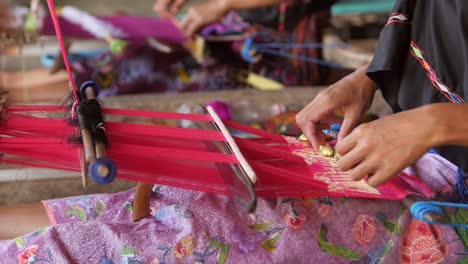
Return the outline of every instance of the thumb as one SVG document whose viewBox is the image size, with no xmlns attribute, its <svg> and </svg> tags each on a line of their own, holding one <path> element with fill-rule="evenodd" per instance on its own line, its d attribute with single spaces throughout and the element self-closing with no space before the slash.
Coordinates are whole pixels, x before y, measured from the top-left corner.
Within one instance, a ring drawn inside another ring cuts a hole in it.
<svg viewBox="0 0 468 264">
<path fill-rule="evenodd" d="M 359 114 L 354 111 L 349 112 L 344 114 L 344 119 L 340 130 L 338 134 L 338 142 L 345 137 L 350 134 L 352 130 L 356 127 L 357 123 L 359 122 L 360 114 Z"/>
</svg>

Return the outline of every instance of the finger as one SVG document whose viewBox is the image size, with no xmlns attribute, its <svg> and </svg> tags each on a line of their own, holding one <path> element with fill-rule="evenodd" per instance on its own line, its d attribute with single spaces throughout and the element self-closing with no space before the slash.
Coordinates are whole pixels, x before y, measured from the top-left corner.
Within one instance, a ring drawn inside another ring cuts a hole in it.
<svg viewBox="0 0 468 264">
<path fill-rule="evenodd" d="M 345 171 L 352 169 L 363 161 L 368 153 L 361 148 L 359 147 L 354 147 L 353 149 L 343 156 L 341 157 L 337 163 L 338 167 L 342 170 Z"/>
<path fill-rule="evenodd" d="M 335 147 L 335 151 L 343 157 L 344 156 L 356 146 L 358 141 L 357 142 L 357 138 L 352 132 L 351 134 L 339 141 L 337 143 Z"/>
<path fill-rule="evenodd" d="M 370 159 L 365 159 L 360 163 L 356 166 L 350 170 L 347 171 L 352 179 L 356 181 L 358 181 L 362 179 L 367 175 L 369 175 L 373 173 L 377 170 L 375 163 L 369 160 Z"/>
<path fill-rule="evenodd" d="M 173 14 L 177 14 L 179 11 L 181 7 L 185 2 L 185 0 L 175 0 L 172 4 L 171 9 L 170 9 Z"/>
<path fill-rule="evenodd" d="M 311 143 L 314 149 L 319 149 L 320 144 L 321 145 L 325 145 L 325 136 L 321 131 L 327 127 L 327 124 L 321 123 L 316 123 L 308 121 L 306 125 L 305 129 L 303 132 Z"/>
<path fill-rule="evenodd" d="M 169 8 L 170 2 L 173 0 L 157 0 L 153 7 L 153 11 L 161 15 L 163 13 L 167 13 Z"/>
<path fill-rule="evenodd" d="M 395 174 L 391 174 L 387 173 L 382 169 L 379 169 L 375 174 L 368 178 L 368 185 L 375 188 L 379 186 L 387 181 L 392 178 Z"/>
<path fill-rule="evenodd" d="M 353 111 L 350 112 L 345 114 L 341 129 L 340 130 L 338 134 L 338 141 L 342 140 L 345 137 L 351 133 L 351 132 L 356 126 L 359 121 L 359 114 L 358 114 Z"/>
<path fill-rule="evenodd" d="M 191 37 L 195 35 L 198 31 L 201 26 L 202 26 L 201 19 L 197 18 L 196 18 L 192 20 L 192 23 L 188 24 L 188 26 L 186 30 L 185 31 L 186 36 Z"/>
<path fill-rule="evenodd" d="M 178 22 L 178 26 L 182 32 L 184 32 L 185 35 L 187 35 L 187 31 L 189 27 L 189 25 L 193 23 L 193 16 L 189 13 L 187 13 L 187 14 L 184 18 L 179 24 Z"/>
</svg>

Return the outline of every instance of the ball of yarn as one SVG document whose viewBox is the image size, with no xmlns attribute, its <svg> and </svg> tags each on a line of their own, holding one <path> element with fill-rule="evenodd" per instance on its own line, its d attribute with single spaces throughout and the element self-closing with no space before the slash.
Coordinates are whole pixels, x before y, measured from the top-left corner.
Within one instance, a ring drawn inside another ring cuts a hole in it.
<svg viewBox="0 0 468 264">
<path fill-rule="evenodd" d="M 207 102 L 206 106 L 211 106 L 223 121 L 228 121 L 232 119 L 232 113 L 230 108 L 228 104 L 220 101 L 213 101 L 208 103 Z"/>
</svg>

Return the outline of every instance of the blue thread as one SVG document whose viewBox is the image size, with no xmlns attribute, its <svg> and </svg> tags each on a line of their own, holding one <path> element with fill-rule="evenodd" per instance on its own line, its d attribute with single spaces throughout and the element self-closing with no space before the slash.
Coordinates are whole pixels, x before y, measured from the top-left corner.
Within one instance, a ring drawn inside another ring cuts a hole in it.
<svg viewBox="0 0 468 264">
<path fill-rule="evenodd" d="M 335 44 L 311 43 L 254 43 L 255 37 L 264 35 L 269 36 L 266 34 L 256 33 L 249 37 L 244 41 L 244 46 L 241 51 L 241 55 L 243 59 L 250 63 L 255 63 L 257 59 L 251 56 L 251 51 L 256 51 L 262 53 L 298 60 L 305 62 L 324 66 L 332 68 L 343 69 L 345 68 L 341 65 L 331 62 L 324 61 L 319 59 L 310 58 L 306 56 L 298 55 L 285 52 L 278 50 L 274 50 L 270 48 L 288 49 L 293 48 L 300 48 L 304 49 L 309 48 L 329 48 L 348 47 L 352 46 L 349 44 L 345 44 L 341 43 Z"/>
<path fill-rule="evenodd" d="M 344 66 L 331 62 L 329 62 L 313 58 L 310 58 L 305 56 L 287 53 L 275 50 L 261 48 L 257 50 L 257 51 L 268 54 L 291 59 L 299 60 L 305 62 L 329 67 L 331 68 L 344 69 Z"/>
<path fill-rule="evenodd" d="M 91 87 L 93 90 L 96 97 L 98 96 L 100 89 L 98 85 L 94 81 L 90 80 L 83 82 L 80 88 L 80 94 L 82 98 L 86 98 L 86 94 L 85 92 L 86 88 Z"/>
<path fill-rule="evenodd" d="M 420 201 L 415 203 L 411 206 L 410 211 L 413 216 L 419 220 L 429 224 L 449 226 L 459 228 L 468 228 L 468 223 L 446 223 L 436 222 L 428 219 L 424 217 L 425 214 L 430 213 L 445 214 L 441 207 L 449 207 L 461 209 L 468 209 L 468 204 L 450 203 L 445 202 L 425 201 Z"/>
<path fill-rule="evenodd" d="M 457 179 L 456 187 L 460 197 L 461 200 L 465 205 L 466 201 L 466 196 L 468 196 L 468 190 L 465 184 L 465 179 L 463 171 L 462 172 L 461 168 L 458 168 Z"/>
<path fill-rule="evenodd" d="M 103 157 L 98 159 L 97 158 L 96 162 L 90 164 L 89 167 L 89 172 L 93 180 L 97 183 L 102 184 L 106 184 L 111 182 L 115 179 L 117 172 L 117 167 L 114 161 L 111 159 L 107 157 Z M 108 169 L 108 173 L 105 177 L 101 177 L 99 174 L 99 169 L 101 165 L 105 165 Z"/>
<path fill-rule="evenodd" d="M 342 47 L 346 48 L 351 47 L 351 44 L 340 43 L 334 44 L 313 43 L 257 43 L 259 44 L 254 44 L 254 47 L 263 48 L 281 48 L 285 49 L 290 48 L 300 48 L 304 49 L 309 48 L 338 48 Z"/>
</svg>

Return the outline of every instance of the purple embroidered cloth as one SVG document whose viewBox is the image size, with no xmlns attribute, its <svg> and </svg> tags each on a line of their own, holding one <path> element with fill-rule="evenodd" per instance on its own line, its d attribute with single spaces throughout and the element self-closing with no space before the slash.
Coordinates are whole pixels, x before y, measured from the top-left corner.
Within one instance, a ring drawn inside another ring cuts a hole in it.
<svg viewBox="0 0 468 264">
<path fill-rule="evenodd" d="M 236 206 L 234 201 L 228 197 L 155 185 L 151 204 L 152 215 L 137 223 L 130 222 L 134 190 L 115 194 L 99 194 L 45 201 L 43 203 L 55 225 L 18 238 L 11 241 L 0 241 L 0 256 L 4 263 L 201 263 L 441 263 L 455 263 L 462 258 L 466 241 L 461 240 L 452 228 L 431 226 L 413 219 L 399 202 L 340 198 L 294 198 L 260 199 L 255 219 L 251 218 Z M 427 154 L 411 170 L 418 173 L 433 189 L 443 195 L 452 193 L 457 167 L 437 155 Z"/>
</svg>

